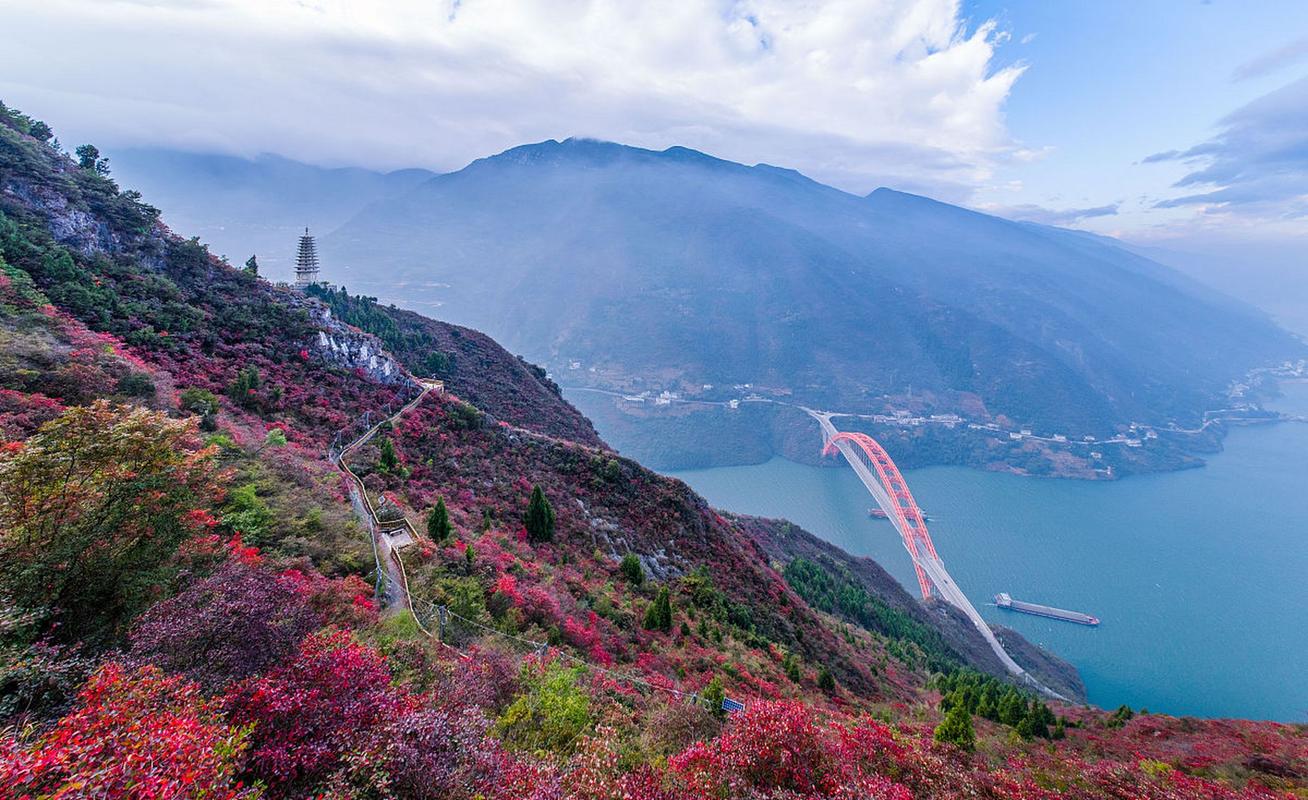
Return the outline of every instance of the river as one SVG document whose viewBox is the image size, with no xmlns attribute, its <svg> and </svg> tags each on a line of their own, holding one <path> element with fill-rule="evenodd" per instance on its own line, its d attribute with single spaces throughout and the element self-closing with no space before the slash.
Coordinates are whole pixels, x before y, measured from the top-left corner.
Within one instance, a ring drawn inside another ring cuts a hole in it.
<svg viewBox="0 0 1308 800">
<path fill-rule="evenodd" d="M 1010 626 L 1078 667 L 1094 704 L 1111 708 L 1122 704 L 1175 714 L 1308 722 L 1308 423 L 1236 428 L 1204 468 L 1103 482 L 1033 479 L 957 467 L 911 469 L 905 476 L 918 502 L 930 516 L 930 534 L 951 573 L 985 618 Z M 890 523 L 867 517 L 872 500 L 851 470 L 805 466 L 778 458 L 758 465 L 672 472 L 719 507 L 737 512 L 787 518 L 852 553 L 874 557 L 912 592 L 917 591 L 909 558 Z M 1017 598 L 1092 613 L 1103 621 L 1096 629 L 999 610 L 991 598 L 1002 590 Z M 1274 409 L 1308 415 L 1308 383 L 1288 383 Z"/>
</svg>

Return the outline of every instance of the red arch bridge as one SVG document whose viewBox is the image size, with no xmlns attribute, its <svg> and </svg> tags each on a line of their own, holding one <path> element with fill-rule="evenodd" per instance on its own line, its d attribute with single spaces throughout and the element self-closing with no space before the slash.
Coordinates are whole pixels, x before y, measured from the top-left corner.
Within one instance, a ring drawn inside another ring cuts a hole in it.
<svg viewBox="0 0 1308 800">
<path fill-rule="evenodd" d="M 823 439 L 823 455 L 841 454 L 899 533 L 912 561 L 923 599 L 938 598 L 961 610 L 994 652 L 1008 672 L 1025 684 L 1046 695 L 1057 698 L 1062 697 L 1041 684 L 1011 658 L 988 625 L 949 574 L 930 537 L 924 517 L 900 471 L 880 444 L 867 434 L 839 431 L 831 421 L 832 413 L 803 409 L 820 423 Z"/>
</svg>

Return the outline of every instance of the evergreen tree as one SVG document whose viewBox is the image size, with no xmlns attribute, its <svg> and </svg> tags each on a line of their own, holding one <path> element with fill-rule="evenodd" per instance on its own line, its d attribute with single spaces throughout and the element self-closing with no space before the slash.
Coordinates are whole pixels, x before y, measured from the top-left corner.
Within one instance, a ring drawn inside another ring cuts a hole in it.
<svg viewBox="0 0 1308 800">
<path fill-rule="evenodd" d="M 453 531 L 446 505 L 442 497 L 438 497 L 436 505 L 430 511 L 427 520 L 427 532 L 432 541 L 443 544 L 451 538 Z"/>
<path fill-rule="evenodd" d="M 227 394 L 232 401 L 245 408 L 252 408 L 258 404 L 259 399 L 256 393 L 261 384 L 261 379 L 259 371 L 256 367 L 250 366 L 239 371 L 227 388 Z"/>
<path fill-rule="evenodd" d="M 976 737 L 971 716 L 964 703 L 957 703 L 950 710 L 940 725 L 935 728 L 934 735 L 935 741 L 952 744 L 968 752 L 975 750 Z"/>
<path fill-rule="evenodd" d="M 672 614 L 670 602 L 670 594 L 667 587 L 663 586 L 659 590 L 655 600 L 647 609 L 644 621 L 644 627 L 649 630 L 670 631 L 672 623 Z"/>
<path fill-rule="evenodd" d="M 1026 716 L 1027 712 L 1026 704 L 1022 697 L 1016 690 L 1010 689 L 1003 697 L 999 705 L 999 721 L 1006 725 L 1015 726 Z"/>
<path fill-rule="evenodd" d="M 716 717 L 720 719 L 725 718 L 726 712 L 723 708 L 723 702 L 725 699 L 725 692 L 720 677 L 715 675 L 710 681 L 703 692 L 703 697 L 711 713 Z"/>
<path fill-rule="evenodd" d="M 379 467 L 386 472 L 392 472 L 399 468 L 399 460 L 392 441 L 388 438 L 381 440 L 379 458 Z"/>
<path fill-rule="evenodd" d="M 94 145 L 86 144 L 76 148 L 75 153 L 78 159 L 78 164 L 82 169 L 92 171 L 101 175 L 107 175 L 109 171 L 108 159 L 100 157 L 100 151 Z"/>
<path fill-rule="evenodd" d="M 1049 734 L 1047 727 L 1040 721 L 1038 715 L 1034 713 L 1030 713 L 1021 719 L 1016 727 L 1016 731 L 1023 739 L 1030 740 L 1036 738 L 1048 738 Z"/>
<path fill-rule="evenodd" d="M 555 512 L 539 485 L 534 485 L 524 520 L 530 542 L 544 542 L 553 540 L 555 525 Z"/>
<path fill-rule="evenodd" d="M 249 259 L 245 262 L 244 269 L 245 273 L 252 276 L 258 276 L 259 272 L 259 267 L 257 261 L 256 255 L 251 255 Z"/>
<path fill-rule="evenodd" d="M 639 560 L 634 554 L 628 553 L 623 558 L 620 565 L 620 571 L 633 585 L 638 586 L 643 583 L 644 575 L 643 569 Z"/>
<path fill-rule="evenodd" d="M 826 692 L 833 692 L 836 686 L 834 677 L 826 665 L 820 667 L 817 679 L 817 684 L 819 688 Z"/>
<path fill-rule="evenodd" d="M 793 654 L 788 654 L 783 661 L 783 668 L 787 677 L 793 682 L 798 683 L 803 679 L 798 660 Z"/>
</svg>

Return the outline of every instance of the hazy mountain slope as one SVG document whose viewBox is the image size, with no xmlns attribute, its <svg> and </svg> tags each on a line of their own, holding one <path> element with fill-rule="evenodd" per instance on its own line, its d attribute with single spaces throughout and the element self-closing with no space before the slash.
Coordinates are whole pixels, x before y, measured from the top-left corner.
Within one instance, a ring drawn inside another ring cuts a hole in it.
<svg viewBox="0 0 1308 800">
<path fill-rule="evenodd" d="M 597 142 L 572 140 L 519 147 L 374 203 L 325 240 L 325 250 L 334 261 L 372 265 L 355 283 L 384 297 L 402 295 L 407 303 L 443 302 L 442 315 L 486 329 L 510 347 L 552 365 L 575 359 L 613 381 L 636 376 L 675 385 L 750 383 L 788 388 L 806 402 L 859 407 L 885 395 L 933 391 L 947 407 L 966 395 L 978 395 L 990 413 L 1070 432 L 1101 432 L 1122 421 L 1192 420 L 1219 397 L 1229 379 L 1269 359 L 1302 352 L 1302 346 L 1261 316 L 1211 293 L 1191 291 L 1166 268 L 1122 250 L 1063 231 L 1011 222 L 885 189 L 862 199 L 818 184 L 793 172 L 766 166 L 746 167 L 680 148 L 656 152 Z"/>
<path fill-rule="evenodd" d="M 151 203 L 165 210 L 163 221 L 186 236 L 197 235 L 217 254 L 225 254 L 237 265 L 256 253 L 266 275 L 276 279 L 287 279 L 291 273 L 297 238 L 306 226 L 320 234 L 333 229 L 369 203 L 427 180 L 434 174 L 420 168 L 384 173 L 357 168 L 327 169 L 264 153 L 252 159 L 141 147 L 108 153 L 116 178 L 124 187 L 140 190 Z"/>
</svg>

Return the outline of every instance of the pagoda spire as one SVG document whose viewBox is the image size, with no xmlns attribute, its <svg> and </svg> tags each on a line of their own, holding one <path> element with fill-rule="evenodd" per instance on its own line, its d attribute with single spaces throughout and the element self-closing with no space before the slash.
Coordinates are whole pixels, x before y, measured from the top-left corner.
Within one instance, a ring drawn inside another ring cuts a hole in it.
<svg viewBox="0 0 1308 800">
<path fill-rule="evenodd" d="M 319 282 L 319 262 L 314 238 L 306 226 L 304 234 L 300 236 L 295 268 L 295 285 L 300 289 Z"/>
</svg>

